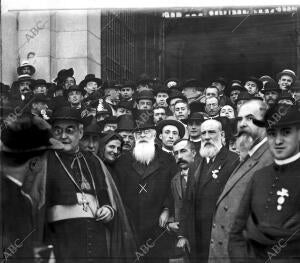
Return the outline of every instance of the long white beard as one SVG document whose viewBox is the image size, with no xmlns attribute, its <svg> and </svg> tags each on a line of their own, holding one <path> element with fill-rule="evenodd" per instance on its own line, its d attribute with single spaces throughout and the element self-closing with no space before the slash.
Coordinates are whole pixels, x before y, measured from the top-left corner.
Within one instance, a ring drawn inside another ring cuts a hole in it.
<svg viewBox="0 0 300 263">
<path fill-rule="evenodd" d="M 218 142 L 212 142 L 208 144 L 209 143 L 201 143 L 200 153 L 201 157 L 206 158 L 212 158 L 216 156 L 219 152 L 222 147 L 222 142 L 220 141 Z"/>
<path fill-rule="evenodd" d="M 151 140 L 147 142 L 136 142 L 135 146 L 133 150 L 133 155 L 135 159 L 143 164 L 147 164 L 147 165 L 154 159 L 155 153 L 155 147 L 154 140 Z"/>
<path fill-rule="evenodd" d="M 254 140 L 251 135 L 244 133 L 243 134 L 239 136 L 236 140 L 236 146 L 237 148 L 240 153 L 240 160 L 243 160 L 248 153 L 252 146 L 254 142 Z"/>
</svg>

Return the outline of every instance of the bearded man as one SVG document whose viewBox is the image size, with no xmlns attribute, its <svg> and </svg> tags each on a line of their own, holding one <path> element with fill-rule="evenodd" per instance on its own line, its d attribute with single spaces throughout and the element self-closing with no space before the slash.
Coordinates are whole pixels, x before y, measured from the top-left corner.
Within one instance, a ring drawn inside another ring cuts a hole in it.
<svg viewBox="0 0 300 263">
<path fill-rule="evenodd" d="M 138 247 L 145 247 L 146 242 L 151 247 L 142 251 L 137 251 L 136 256 L 138 261 L 142 258 L 147 262 L 168 262 L 168 250 L 171 243 L 168 240 L 169 236 L 165 229 L 167 223 L 169 218 L 169 211 L 172 207 L 171 182 L 172 177 L 176 174 L 177 169 L 175 160 L 173 156 L 163 151 L 155 145 L 156 132 L 153 119 L 149 117 L 143 122 L 136 119 L 136 126 L 134 131 L 135 145 L 132 151 L 128 151 L 122 155 L 116 163 L 114 173 L 115 177 L 118 182 L 120 194 L 127 209 L 127 213 L 136 231 L 138 242 Z M 154 245 L 153 241 L 156 240 Z"/>
<path fill-rule="evenodd" d="M 200 162 L 193 176 L 188 177 L 186 199 L 183 207 L 184 211 L 180 225 L 183 225 L 180 229 L 182 236 L 179 240 L 177 245 L 182 248 L 186 247 L 191 250 L 191 260 L 198 262 L 207 262 L 209 249 L 211 228 L 213 215 L 216 202 L 223 189 L 223 188 L 232 172 L 238 163 L 238 154 L 229 151 L 225 144 L 225 134 L 221 122 L 213 119 L 204 121 L 201 125 L 201 133 Z"/>
<path fill-rule="evenodd" d="M 255 172 L 265 166 L 269 165 L 272 161 L 272 157 L 267 142 L 266 133 L 266 129 L 262 127 L 259 127 L 253 123 L 253 120 L 262 120 L 266 114 L 267 105 L 263 102 L 259 100 L 250 100 L 243 103 L 239 109 L 237 121 L 238 138 L 236 139 L 237 147 L 241 153 L 242 160 L 233 172 L 227 181 L 221 194 L 220 194 L 214 207 L 214 214 L 212 222 L 211 238 L 209 252 L 209 262 L 216 263 L 230 262 L 228 251 L 228 247 L 229 233 L 235 220 L 236 215 L 243 195 L 249 181 Z"/>
</svg>

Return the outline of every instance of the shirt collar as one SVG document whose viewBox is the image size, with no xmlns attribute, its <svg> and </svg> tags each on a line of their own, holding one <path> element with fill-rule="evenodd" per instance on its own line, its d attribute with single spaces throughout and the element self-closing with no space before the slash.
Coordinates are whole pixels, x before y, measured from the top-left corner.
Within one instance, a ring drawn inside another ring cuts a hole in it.
<svg viewBox="0 0 300 263">
<path fill-rule="evenodd" d="M 250 149 L 248 153 L 250 157 L 267 141 L 267 137 L 266 137 L 258 143 L 253 147 Z"/>
<path fill-rule="evenodd" d="M 194 140 L 190 137 L 189 141 L 190 140 L 192 142 L 200 142 L 201 140 L 201 138 Z"/>
<path fill-rule="evenodd" d="M 14 183 L 20 187 L 22 187 L 22 182 L 15 178 L 9 175 L 6 175 L 7 178 Z"/>
<path fill-rule="evenodd" d="M 168 148 L 162 147 L 162 150 L 168 153 L 174 154 L 173 153 L 173 151 L 166 149 Z"/>
<path fill-rule="evenodd" d="M 300 152 L 299 152 L 293 156 L 288 158 L 284 160 L 276 160 L 276 159 L 274 160 L 277 165 L 282 166 L 280 165 L 285 165 L 293 162 L 300 158 Z"/>
</svg>

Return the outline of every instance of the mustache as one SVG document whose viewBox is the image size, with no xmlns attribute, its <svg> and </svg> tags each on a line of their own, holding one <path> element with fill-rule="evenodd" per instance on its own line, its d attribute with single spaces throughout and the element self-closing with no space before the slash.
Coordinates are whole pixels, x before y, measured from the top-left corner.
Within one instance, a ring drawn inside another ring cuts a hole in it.
<svg viewBox="0 0 300 263">
<path fill-rule="evenodd" d="M 189 163 L 187 161 L 183 159 L 179 159 L 177 162 L 177 164 L 182 164 L 180 163 L 184 164 Z"/>
</svg>

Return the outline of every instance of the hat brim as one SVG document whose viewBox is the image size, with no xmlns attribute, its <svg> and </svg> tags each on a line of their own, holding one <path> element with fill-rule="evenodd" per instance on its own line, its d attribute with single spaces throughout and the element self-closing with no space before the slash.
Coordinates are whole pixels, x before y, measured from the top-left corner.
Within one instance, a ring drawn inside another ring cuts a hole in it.
<svg viewBox="0 0 300 263">
<path fill-rule="evenodd" d="M 86 87 L 87 83 L 90 82 L 96 82 L 98 86 L 101 86 L 102 84 L 102 80 L 98 78 L 94 78 L 90 79 L 84 79 L 81 83 L 82 86 L 85 87 Z"/>
<path fill-rule="evenodd" d="M 182 139 L 185 134 L 185 128 L 183 124 L 178 121 L 174 120 L 164 120 L 160 121 L 157 125 L 157 132 L 158 134 L 162 133 L 163 126 L 164 127 L 168 125 L 171 125 L 177 127 L 177 128 L 179 132 L 179 135 Z"/>
<path fill-rule="evenodd" d="M 57 121 L 72 121 L 77 122 L 83 124 L 83 120 L 81 119 L 74 118 L 70 117 L 66 117 L 62 116 L 63 117 L 54 117 L 49 119 L 51 120 L 47 121 L 51 124 L 52 124 Z"/>
<path fill-rule="evenodd" d="M 34 66 L 30 65 L 23 65 L 25 66 L 21 66 L 17 68 L 17 71 L 18 75 L 19 75 L 23 74 L 21 72 L 22 68 L 26 67 L 30 67 L 31 71 L 32 71 L 31 75 L 33 75 L 35 72 L 36 71 Z"/>
<path fill-rule="evenodd" d="M 294 83 L 296 80 L 296 76 L 295 75 L 288 72 L 279 72 L 276 76 L 277 81 L 284 75 L 290 76 L 293 80 Z"/>
</svg>

